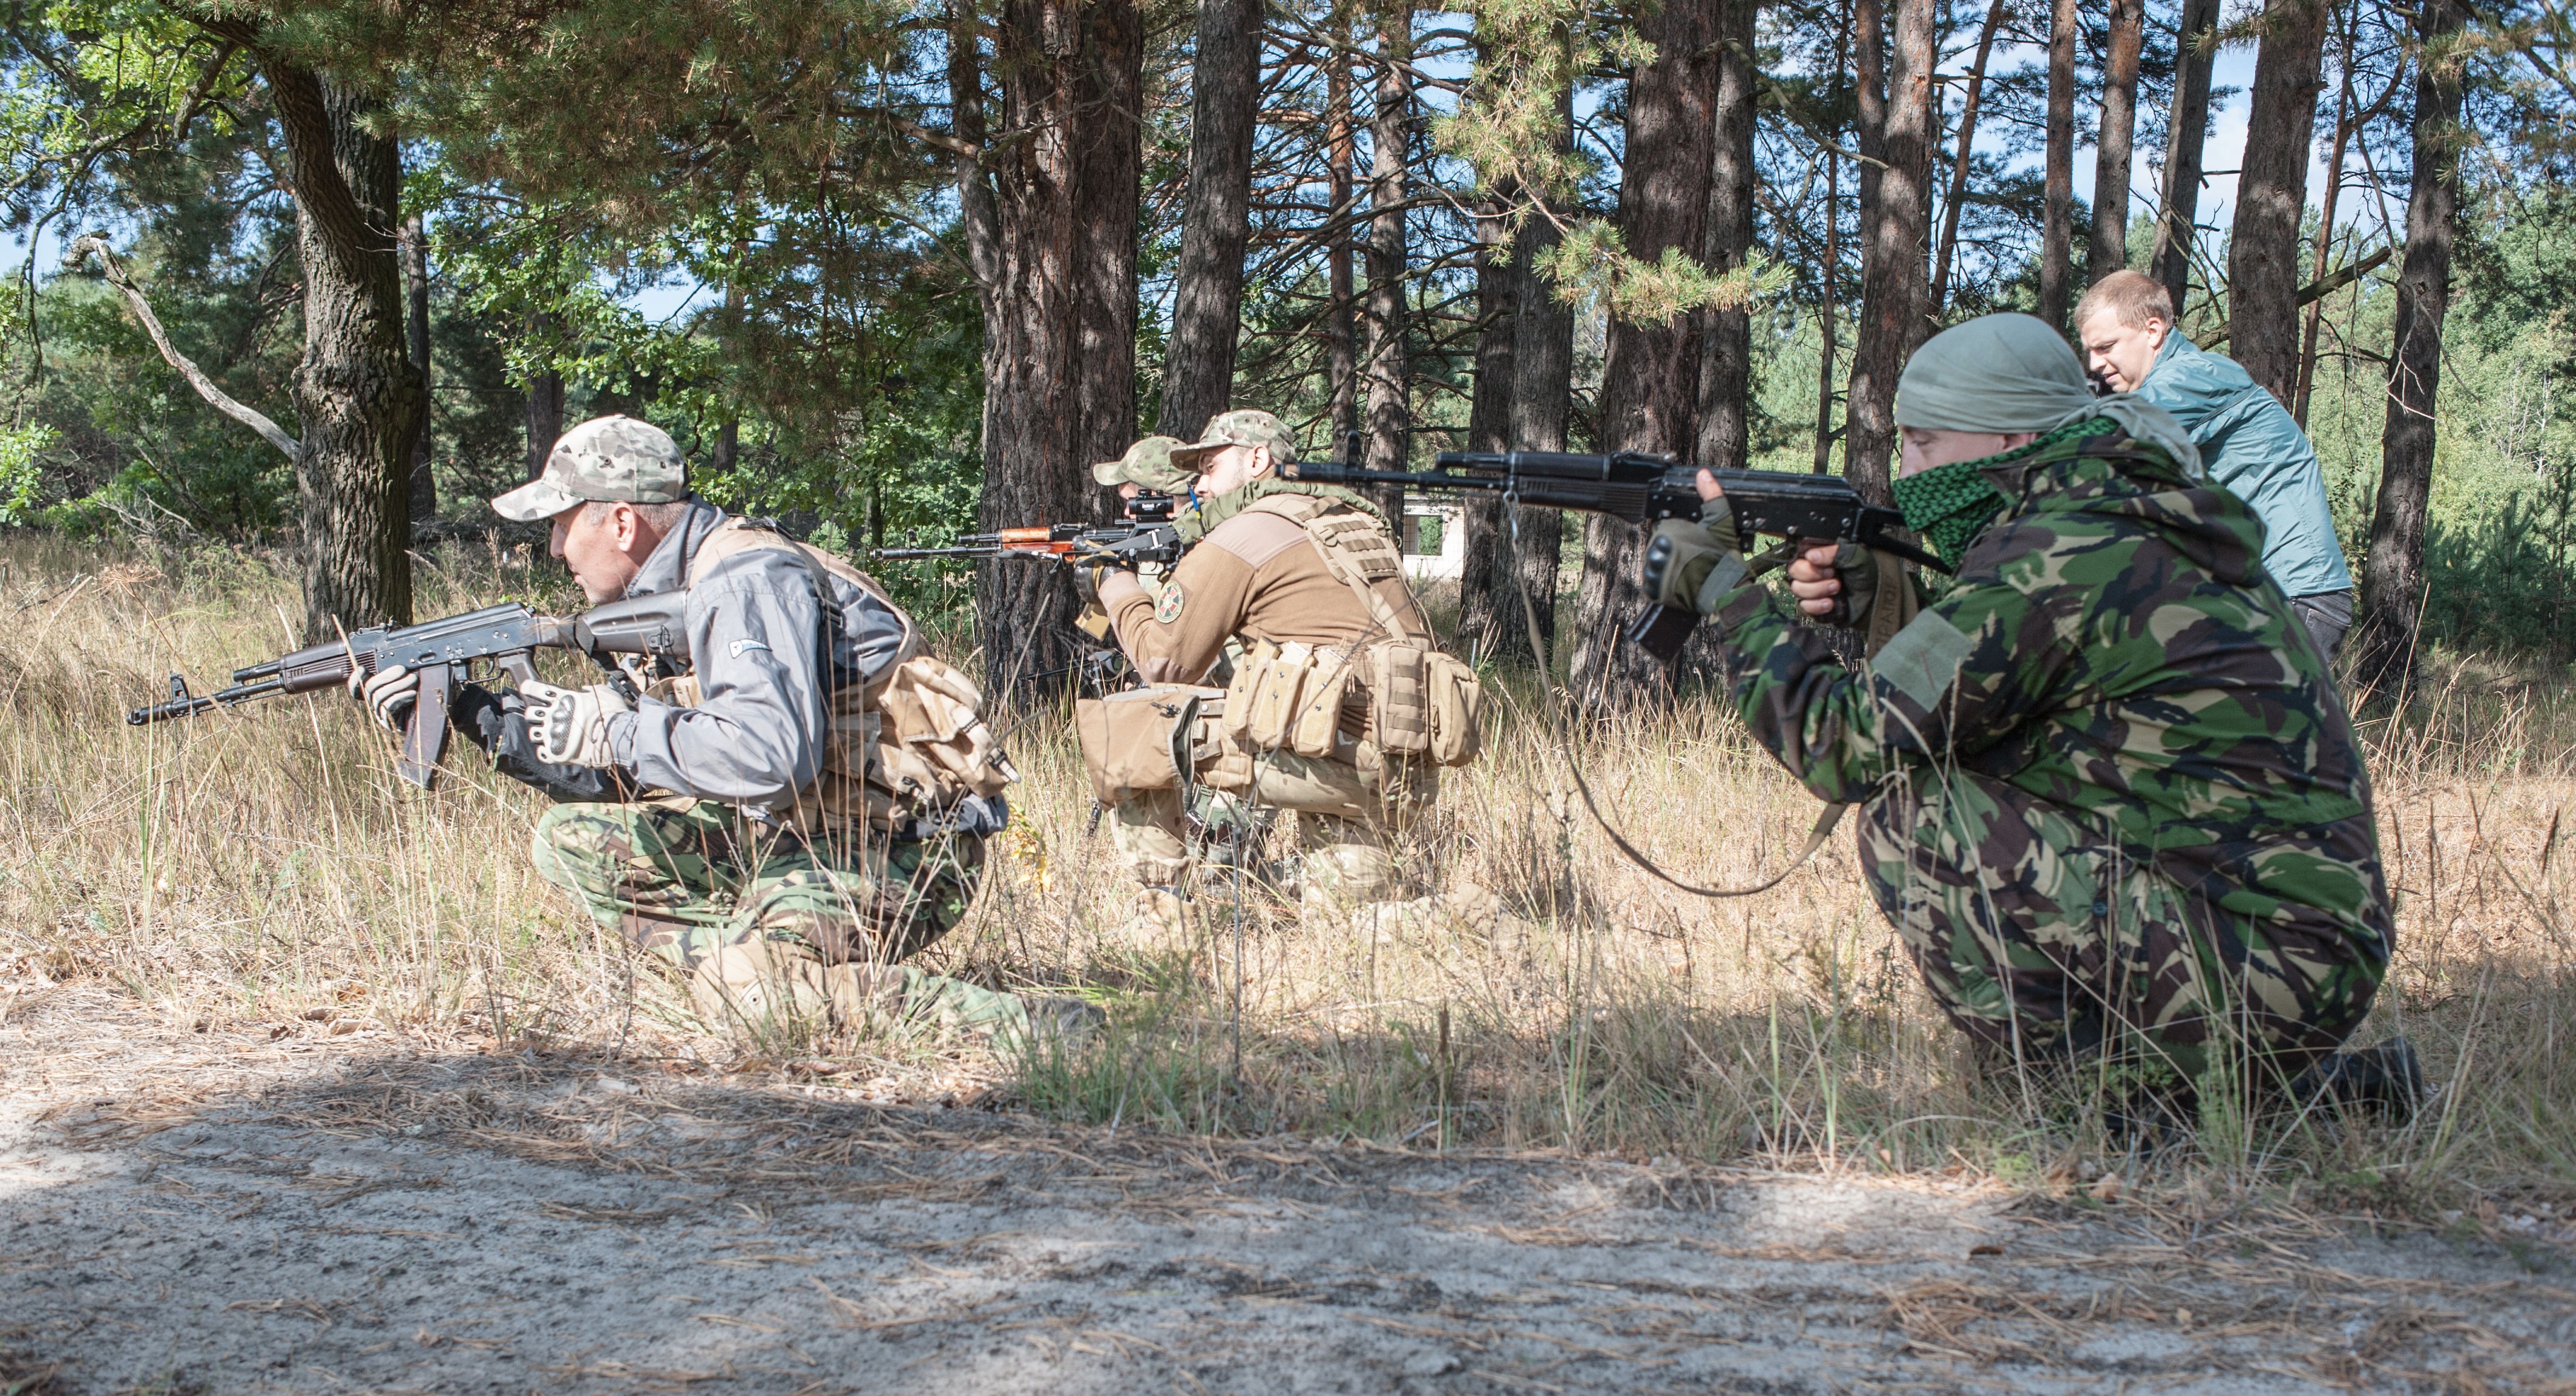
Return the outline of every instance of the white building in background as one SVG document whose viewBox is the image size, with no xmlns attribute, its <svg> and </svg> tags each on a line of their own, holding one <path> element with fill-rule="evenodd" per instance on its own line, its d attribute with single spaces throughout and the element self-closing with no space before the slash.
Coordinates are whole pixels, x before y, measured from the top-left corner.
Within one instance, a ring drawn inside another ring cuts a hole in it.
<svg viewBox="0 0 2576 1396">
<path fill-rule="evenodd" d="M 1401 543 L 1406 574 L 1411 579 L 1424 581 L 1457 580 L 1463 576 L 1464 545 L 1463 510 L 1457 504 L 1409 499 L 1404 506 Z"/>
</svg>

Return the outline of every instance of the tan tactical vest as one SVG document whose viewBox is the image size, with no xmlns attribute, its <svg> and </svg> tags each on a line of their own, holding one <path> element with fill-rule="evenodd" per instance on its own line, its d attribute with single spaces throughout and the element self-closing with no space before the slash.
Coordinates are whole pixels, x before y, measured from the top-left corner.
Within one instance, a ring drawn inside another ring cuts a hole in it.
<svg viewBox="0 0 2576 1396">
<path fill-rule="evenodd" d="M 873 579 L 833 554 L 792 540 L 747 519 L 731 518 L 698 546 L 686 576 L 691 586 L 719 563 L 744 552 L 774 548 L 793 552 L 811 577 L 828 629 L 836 633 L 843 623 L 830 578 L 847 581 L 895 613 L 903 623 L 903 638 L 894 663 L 868 686 L 837 689 L 827 697 L 830 721 L 821 773 L 796 797 L 790 820 L 802 829 L 820 830 L 862 822 L 881 831 L 906 828 L 921 820 L 935 823 L 967 795 L 994 796 L 1019 776 L 980 715 L 981 693 L 965 674 L 930 654 L 911 618 Z M 695 706 L 700 692 L 694 674 L 656 684 L 652 695 L 682 706 Z"/>
<path fill-rule="evenodd" d="M 1403 577 L 1401 551 L 1373 516 L 1338 500 L 1302 494 L 1267 495 L 1242 511 L 1275 514 L 1302 527 L 1331 574 L 1349 588 L 1373 621 L 1372 632 L 1358 645 L 1317 647 L 1261 641 L 1238 669 L 1224 707 L 1226 729 L 1259 750 L 1284 749 L 1303 755 L 1329 754 L 1342 703 L 1355 687 L 1365 694 L 1368 717 L 1367 738 L 1387 755 L 1461 766 L 1472 760 L 1480 746 L 1477 718 L 1481 705 L 1480 684 L 1472 668 L 1442 651 Z"/>
</svg>

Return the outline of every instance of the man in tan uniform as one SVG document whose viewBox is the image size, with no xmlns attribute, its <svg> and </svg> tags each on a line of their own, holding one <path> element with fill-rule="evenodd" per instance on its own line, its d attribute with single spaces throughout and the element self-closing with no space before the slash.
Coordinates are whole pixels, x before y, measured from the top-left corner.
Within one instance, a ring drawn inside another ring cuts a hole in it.
<svg viewBox="0 0 2576 1396">
<path fill-rule="evenodd" d="M 1437 766 L 1473 756 L 1474 678 L 1441 653 L 1402 576 L 1400 555 L 1378 506 L 1343 488 L 1279 479 L 1279 467 L 1296 459 L 1293 435 L 1268 412 L 1245 410 L 1214 418 L 1199 442 L 1171 450 L 1172 465 L 1196 470 L 1194 520 L 1203 538 L 1174 568 L 1157 595 L 1130 572 L 1108 571 L 1097 588 L 1121 646 L 1147 684 L 1201 684 L 1234 638 L 1245 646 L 1213 743 L 1203 743 L 1194 779 L 1202 786 L 1242 791 L 1248 803 L 1299 812 L 1302 900 L 1309 906 L 1392 900 L 1396 881 L 1388 839 L 1437 794 Z M 1121 855 L 1147 891 L 1145 912 L 1167 920 L 1176 915 L 1190 861 L 1184 823 L 1184 790 L 1135 790 L 1114 806 L 1114 835 Z M 1429 715 L 1444 699 L 1449 717 L 1439 725 Z"/>
</svg>

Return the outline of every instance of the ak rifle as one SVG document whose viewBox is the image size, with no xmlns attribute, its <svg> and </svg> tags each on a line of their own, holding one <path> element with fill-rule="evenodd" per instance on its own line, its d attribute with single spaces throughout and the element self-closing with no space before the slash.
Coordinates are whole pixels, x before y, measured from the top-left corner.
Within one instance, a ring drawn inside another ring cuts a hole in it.
<svg viewBox="0 0 2576 1396">
<path fill-rule="evenodd" d="M 955 546 L 932 548 L 884 548 L 872 550 L 870 557 L 881 560 L 968 559 L 1011 559 L 1060 561 L 1077 565 L 1135 566 L 1146 563 L 1174 564 L 1185 548 L 1172 521 L 1178 503 L 1171 495 L 1146 493 L 1127 501 L 1128 518 L 1112 525 L 1060 524 L 1013 528 L 963 537 Z"/>
<path fill-rule="evenodd" d="M 231 685 L 207 694 L 192 694 L 183 675 L 171 675 L 169 701 L 129 712 L 128 724 L 141 725 L 194 716 L 216 708 L 347 685 L 353 671 L 370 677 L 398 664 L 421 675 L 413 712 L 403 734 L 398 769 L 403 779 L 425 789 L 432 786 L 449 731 L 449 710 L 456 687 L 493 668 L 508 673 L 521 684 L 536 680 L 532 653 L 539 648 L 574 649 L 612 668 L 614 654 L 688 661 L 683 609 L 687 593 L 676 591 L 617 601 L 573 617 L 542 616 L 513 601 L 411 626 L 371 628 L 234 671 Z"/>
<path fill-rule="evenodd" d="M 1644 526 L 1669 518 L 1700 518 L 1703 508 L 1695 468 L 1676 465 L 1666 456 L 1642 453 L 1596 454 L 1516 451 L 1441 453 L 1431 471 L 1375 471 L 1333 462 L 1302 462 L 1286 467 L 1289 478 L 1341 485 L 1398 486 L 1424 494 L 1481 494 L 1528 506 L 1610 515 Z M 1833 475 L 1714 468 L 1741 544 L 1763 535 L 1798 541 L 1857 543 L 1946 574 L 1949 568 L 1914 542 L 1898 511 L 1864 501 L 1846 479 Z M 1664 658 L 1676 654 L 1698 617 L 1655 605 L 1628 628 L 1629 638 Z"/>
</svg>

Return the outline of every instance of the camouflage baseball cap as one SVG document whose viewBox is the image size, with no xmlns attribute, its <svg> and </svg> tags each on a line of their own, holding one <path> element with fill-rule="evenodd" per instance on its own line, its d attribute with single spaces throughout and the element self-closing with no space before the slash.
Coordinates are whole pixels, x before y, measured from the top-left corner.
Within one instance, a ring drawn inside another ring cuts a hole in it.
<svg viewBox="0 0 2576 1396">
<path fill-rule="evenodd" d="M 1273 414 L 1252 408 L 1226 412 L 1210 420 L 1199 441 L 1172 449 L 1170 460 L 1175 467 L 1196 471 L 1206 456 L 1231 445 L 1269 448 L 1275 462 L 1284 464 L 1298 459 L 1296 439 L 1288 427 Z"/>
<path fill-rule="evenodd" d="M 1172 451 L 1184 444 L 1173 436 L 1153 435 L 1137 441 L 1118 460 L 1098 463 L 1091 467 L 1095 480 L 1106 487 L 1132 483 L 1146 490 L 1175 494 L 1187 492 L 1194 480 L 1193 472 L 1172 465 Z"/>
<path fill-rule="evenodd" d="M 612 415 L 578 424 L 556 441 L 538 478 L 491 501 L 493 509 L 505 518 L 525 522 L 549 519 L 584 501 L 664 503 L 688 498 L 686 462 L 675 440 L 656 426 L 622 415 Z"/>
</svg>

